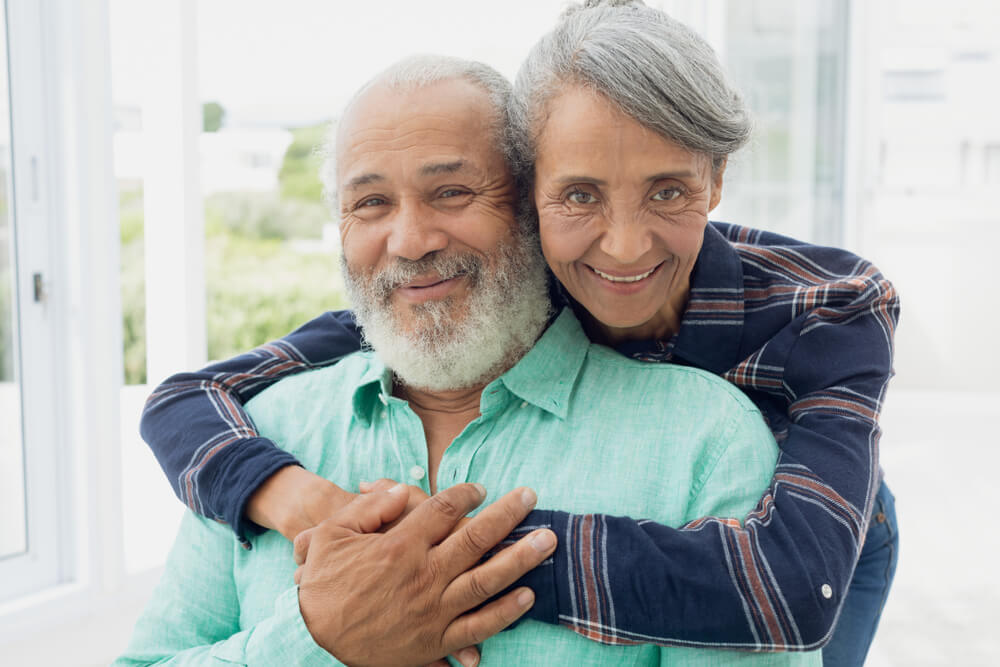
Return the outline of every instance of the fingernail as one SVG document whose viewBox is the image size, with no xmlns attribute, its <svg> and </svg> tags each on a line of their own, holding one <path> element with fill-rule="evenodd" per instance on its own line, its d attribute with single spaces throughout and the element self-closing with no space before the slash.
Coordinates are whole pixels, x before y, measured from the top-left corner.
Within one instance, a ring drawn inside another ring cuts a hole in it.
<svg viewBox="0 0 1000 667">
<path fill-rule="evenodd" d="M 527 607 L 531 605 L 534 599 L 534 593 L 529 589 L 522 592 L 517 596 L 517 600 L 518 604 L 522 607 Z"/>
<path fill-rule="evenodd" d="M 476 651 L 468 649 L 466 649 L 459 652 L 458 657 L 459 662 L 465 667 L 474 667 L 478 662 L 478 655 Z"/>
<path fill-rule="evenodd" d="M 473 485 L 479 493 L 482 499 L 485 499 L 487 493 L 486 489 L 482 484 L 474 483 Z"/>
<path fill-rule="evenodd" d="M 537 496 L 532 489 L 524 489 L 521 494 L 521 499 L 525 507 L 530 509 L 534 507 L 537 502 Z"/>
<path fill-rule="evenodd" d="M 551 531 L 543 530 L 532 536 L 530 541 L 533 548 L 540 552 L 544 552 L 555 546 L 555 536 Z"/>
<path fill-rule="evenodd" d="M 388 493 L 393 494 L 399 494 L 405 492 L 406 488 L 406 485 L 402 483 L 398 483 L 388 490 Z"/>
<path fill-rule="evenodd" d="M 361 481 L 359 484 L 359 490 L 362 492 L 366 492 L 370 489 L 371 485 L 371 482 L 365 481 Z"/>
</svg>

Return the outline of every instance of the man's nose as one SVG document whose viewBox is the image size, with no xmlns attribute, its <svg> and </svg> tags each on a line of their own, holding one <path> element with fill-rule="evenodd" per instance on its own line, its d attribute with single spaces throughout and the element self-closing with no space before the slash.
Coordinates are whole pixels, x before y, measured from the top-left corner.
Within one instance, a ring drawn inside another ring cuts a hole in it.
<svg viewBox="0 0 1000 667">
<path fill-rule="evenodd" d="M 651 233 L 641 222 L 609 216 L 606 221 L 605 227 L 600 242 L 600 250 L 621 265 L 635 264 L 650 250 L 652 244 Z"/>
<path fill-rule="evenodd" d="M 417 201 L 403 199 L 389 222 L 391 226 L 387 243 L 387 251 L 392 256 L 416 260 L 432 252 L 444 249 L 448 245 L 449 237 L 436 221 L 437 217 L 434 210 Z"/>
</svg>

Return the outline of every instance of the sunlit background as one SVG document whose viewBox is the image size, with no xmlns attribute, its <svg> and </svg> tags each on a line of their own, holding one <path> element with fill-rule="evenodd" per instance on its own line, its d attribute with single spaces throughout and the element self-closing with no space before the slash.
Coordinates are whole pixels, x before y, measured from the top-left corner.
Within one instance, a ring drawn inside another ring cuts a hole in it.
<svg viewBox="0 0 1000 667">
<path fill-rule="evenodd" d="M 137 432 L 139 409 L 150 388 L 173 372 L 232 355 L 283 334 L 325 310 L 346 307 L 338 273 L 339 238 L 320 194 L 315 153 L 325 127 L 355 88 L 380 69 L 408 53 L 437 52 L 483 60 L 513 78 L 523 54 L 554 22 L 566 2 L 549 0 L 495 3 L 452 0 L 345 3 L 316 0 L 93 0 L 7 0 L 0 42 L 0 307 L 0 664 L 104 665 L 120 652 L 155 582 L 183 510 Z M 689 23 L 710 41 L 756 113 L 755 140 L 731 162 L 717 219 L 768 229 L 813 242 L 846 247 L 874 261 L 897 286 L 902 300 L 895 369 L 883 416 L 882 464 L 899 512 L 902 558 L 868 665 L 995 665 L 1000 653 L 993 622 L 1000 607 L 1000 585 L 992 575 L 1000 541 L 987 515 L 1000 454 L 997 332 L 999 299 L 990 290 L 1000 242 L 1000 6 L 988 0 L 666 0 L 653 3 Z"/>
</svg>

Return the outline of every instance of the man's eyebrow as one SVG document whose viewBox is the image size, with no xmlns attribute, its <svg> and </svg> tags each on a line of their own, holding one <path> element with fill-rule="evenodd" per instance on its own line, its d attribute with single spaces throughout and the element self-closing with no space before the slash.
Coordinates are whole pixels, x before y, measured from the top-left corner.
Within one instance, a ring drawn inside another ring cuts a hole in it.
<svg viewBox="0 0 1000 667">
<path fill-rule="evenodd" d="M 351 178 L 344 187 L 347 191 L 368 184 L 385 180 L 381 174 L 375 173 L 367 173 Z"/>
<path fill-rule="evenodd" d="M 420 168 L 419 173 L 424 176 L 438 175 L 444 173 L 453 173 L 459 171 L 468 164 L 463 160 L 457 160 L 450 162 L 432 163 L 424 165 Z"/>
</svg>

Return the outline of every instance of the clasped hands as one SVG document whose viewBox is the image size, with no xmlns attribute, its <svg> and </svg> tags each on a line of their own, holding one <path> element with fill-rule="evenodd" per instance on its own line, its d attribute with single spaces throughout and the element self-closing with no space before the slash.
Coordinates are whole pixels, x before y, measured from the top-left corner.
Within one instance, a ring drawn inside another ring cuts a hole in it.
<svg viewBox="0 0 1000 667">
<path fill-rule="evenodd" d="M 483 563 L 480 559 L 506 537 L 533 510 L 537 496 L 528 488 L 515 489 L 472 518 L 463 518 L 485 500 L 485 489 L 476 484 L 459 484 L 427 498 L 419 489 L 382 480 L 311 529 L 301 530 L 294 540 L 301 614 L 316 643 L 347 665 L 447 665 L 442 656 L 453 654 L 465 666 L 475 665 L 479 657 L 474 645 L 501 631 L 526 612 L 534 602 L 534 593 L 524 586 L 489 601 L 551 555 L 557 545 L 554 533 L 545 529 L 534 531 Z"/>
</svg>

